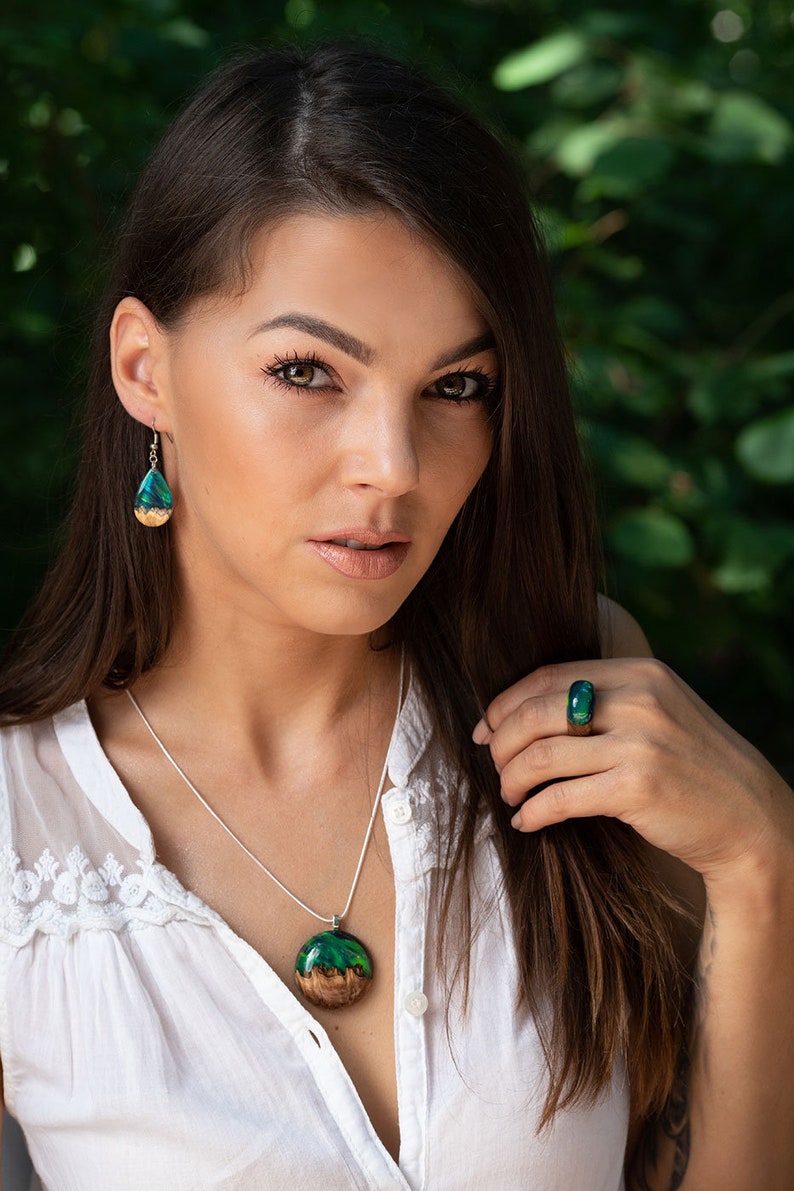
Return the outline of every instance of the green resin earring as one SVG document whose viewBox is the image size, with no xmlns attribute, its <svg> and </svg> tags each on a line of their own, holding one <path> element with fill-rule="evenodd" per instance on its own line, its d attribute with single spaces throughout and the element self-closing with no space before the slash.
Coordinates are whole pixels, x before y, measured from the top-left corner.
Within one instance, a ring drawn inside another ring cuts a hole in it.
<svg viewBox="0 0 794 1191">
<path fill-rule="evenodd" d="M 137 490 L 134 503 L 134 513 L 139 522 L 148 527 L 160 527 L 171 517 L 173 510 L 173 497 L 165 478 L 158 469 L 158 435 L 152 422 L 153 437 L 149 455 L 150 469 Z"/>
</svg>

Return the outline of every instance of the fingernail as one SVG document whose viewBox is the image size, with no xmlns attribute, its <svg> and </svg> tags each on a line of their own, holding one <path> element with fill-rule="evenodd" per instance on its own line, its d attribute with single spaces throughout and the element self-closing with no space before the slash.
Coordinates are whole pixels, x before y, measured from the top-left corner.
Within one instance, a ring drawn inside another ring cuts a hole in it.
<svg viewBox="0 0 794 1191">
<path fill-rule="evenodd" d="M 519 812 L 514 815 L 511 820 L 511 826 L 517 829 L 521 827 L 521 817 Z"/>
<path fill-rule="evenodd" d="M 481 719 L 478 723 L 473 731 L 472 736 L 473 741 L 479 745 L 486 744 L 491 738 L 492 734 L 484 720 Z"/>
</svg>

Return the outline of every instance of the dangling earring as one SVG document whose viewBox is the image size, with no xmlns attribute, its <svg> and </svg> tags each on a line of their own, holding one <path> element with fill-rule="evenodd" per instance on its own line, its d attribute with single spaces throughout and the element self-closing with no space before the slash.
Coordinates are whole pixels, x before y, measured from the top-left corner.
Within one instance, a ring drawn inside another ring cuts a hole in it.
<svg viewBox="0 0 794 1191">
<path fill-rule="evenodd" d="M 149 455 L 150 469 L 137 490 L 134 503 L 134 513 L 139 522 L 148 527 L 158 527 L 164 524 L 171 516 L 173 509 L 173 497 L 166 480 L 158 469 L 158 434 L 154 428 L 155 424 L 154 419 L 152 425 L 153 437 Z"/>
</svg>

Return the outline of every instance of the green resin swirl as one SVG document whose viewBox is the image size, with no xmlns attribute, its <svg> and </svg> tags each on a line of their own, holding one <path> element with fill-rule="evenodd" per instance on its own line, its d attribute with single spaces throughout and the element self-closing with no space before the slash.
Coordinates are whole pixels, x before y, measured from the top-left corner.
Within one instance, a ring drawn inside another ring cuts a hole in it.
<svg viewBox="0 0 794 1191">
<path fill-rule="evenodd" d="M 322 931 L 308 939 L 299 952 L 295 962 L 295 981 L 302 995 L 313 1004 L 332 1009 L 344 1007 L 360 999 L 371 985 L 373 973 L 372 961 L 364 945 L 354 936 L 344 931 L 338 929 Z"/>
<path fill-rule="evenodd" d="M 569 724 L 578 727 L 586 727 L 592 720 L 594 711 L 595 693 L 593 685 L 589 680 L 578 680 L 571 684 L 568 695 L 567 708 L 567 719 Z"/>
<path fill-rule="evenodd" d="M 173 506 L 173 498 L 167 482 L 160 471 L 155 468 L 149 471 L 140 485 L 135 496 L 134 507 L 135 514 L 139 521 L 147 525 L 158 525 L 170 517 Z"/>
</svg>

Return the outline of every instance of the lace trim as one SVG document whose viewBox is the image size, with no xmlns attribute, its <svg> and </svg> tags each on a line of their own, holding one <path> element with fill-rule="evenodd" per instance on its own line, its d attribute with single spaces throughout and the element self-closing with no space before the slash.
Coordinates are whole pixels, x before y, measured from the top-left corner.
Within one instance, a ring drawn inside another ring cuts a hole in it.
<svg viewBox="0 0 794 1191">
<path fill-rule="evenodd" d="M 26 943 L 36 932 L 68 937 L 80 930 L 101 928 L 124 931 L 178 919 L 204 922 L 220 920 L 218 915 L 179 883 L 176 877 L 160 864 L 137 859 L 137 869 L 128 871 L 112 852 L 106 853 L 103 863 L 96 867 L 77 843 L 61 861 L 47 847 L 28 868 L 10 844 L 0 847 L 0 939 L 15 945 Z M 418 867 L 426 871 L 438 863 L 438 832 L 454 831 L 446 799 L 439 800 L 436 783 L 416 778 L 405 791 L 413 804 Z M 481 816 L 475 838 L 476 843 L 494 832 L 490 815 Z"/>
<path fill-rule="evenodd" d="M 67 937 L 83 928 L 104 928 L 118 931 L 138 928 L 150 924 L 161 924 L 176 917 L 205 918 L 200 900 L 180 887 L 179 904 L 168 903 L 151 890 L 148 881 L 152 868 L 138 859 L 139 872 L 127 872 L 111 851 L 106 854 L 103 864 L 95 868 L 78 844 L 73 847 L 62 864 L 47 847 L 31 867 L 25 868 L 19 855 L 9 844 L 0 849 L 0 938 L 15 944 L 24 943 L 37 932 Z"/>
<path fill-rule="evenodd" d="M 418 778 L 412 781 L 405 792 L 410 799 L 413 809 L 413 825 L 415 833 L 418 864 L 424 870 L 435 867 L 439 861 L 439 837 L 443 839 L 449 834 L 454 836 L 459 829 L 452 819 L 449 802 L 438 792 L 448 790 L 453 778 L 445 769 L 441 774 L 441 781 L 432 782 Z M 484 809 L 479 814 L 474 837 L 475 846 L 479 845 L 483 840 L 495 834 L 495 828 L 490 813 Z M 402 790 L 393 790 L 390 794 L 403 794 Z"/>
</svg>

